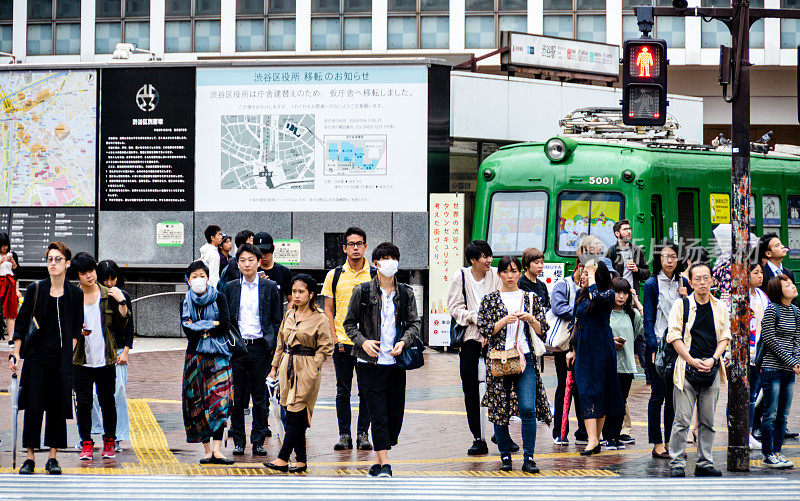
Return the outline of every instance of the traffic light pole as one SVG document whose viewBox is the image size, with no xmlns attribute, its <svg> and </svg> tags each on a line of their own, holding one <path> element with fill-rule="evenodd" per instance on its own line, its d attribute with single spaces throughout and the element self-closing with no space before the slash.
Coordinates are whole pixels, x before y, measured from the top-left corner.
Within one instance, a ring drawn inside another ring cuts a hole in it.
<svg viewBox="0 0 800 501">
<path fill-rule="evenodd" d="M 750 391 L 748 375 L 749 355 L 749 237 L 751 181 L 750 172 L 750 87 L 749 30 L 752 23 L 762 18 L 800 19 L 800 10 L 784 9 L 749 9 L 749 0 L 732 0 L 732 8 L 704 8 L 636 7 L 635 11 L 640 20 L 646 16 L 701 17 L 722 20 L 731 31 L 733 60 L 732 65 L 731 98 L 725 100 L 732 103 L 732 215 L 731 299 L 732 303 L 731 332 L 733 338 L 730 346 L 731 362 L 728 369 L 729 387 L 728 411 L 729 419 L 727 466 L 728 471 L 749 471 L 750 454 L 749 447 L 749 411 Z"/>
</svg>

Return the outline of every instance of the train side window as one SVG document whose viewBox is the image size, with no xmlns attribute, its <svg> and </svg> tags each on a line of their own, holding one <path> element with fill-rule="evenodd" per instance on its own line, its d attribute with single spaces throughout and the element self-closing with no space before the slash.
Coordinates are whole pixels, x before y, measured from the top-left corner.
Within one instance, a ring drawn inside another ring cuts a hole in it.
<svg viewBox="0 0 800 501">
<path fill-rule="evenodd" d="M 624 198 L 620 193 L 610 192 L 561 192 L 558 196 L 557 203 L 558 217 L 557 240 L 557 254 L 568 256 L 575 255 L 581 239 L 588 235 L 596 235 L 607 247 L 616 243 L 616 238 L 613 233 L 613 225 L 624 217 Z"/>
<path fill-rule="evenodd" d="M 697 232 L 698 228 L 698 224 L 697 195 L 695 191 L 684 190 L 678 193 L 678 239 L 689 244 L 695 241 L 698 236 Z"/>
<path fill-rule="evenodd" d="M 781 222 L 782 218 L 781 199 L 780 195 L 762 195 L 762 235 L 770 233 L 781 235 Z"/>
<path fill-rule="evenodd" d="M 548 194 L 543 191 L 526 191 L 524 192 L 497 192 L 492 195 L 490 210 L 488 235 L 487 239 L 495 256 L 514 255 L 520 255 L 527 247 L 533 247 L 544 251 L 546 244 L 545 238 L 547 218 Z"/>
<path fill-rule="evenodd" d="M 800 196 L 794 195 L 788 195 L 787 200 L 788 211 L 787 218 L 787 240 L 785 243 L 789 249 L 789 253 L 788 257 L 791 259 L 796 259 L 800 258 Z"/>
<path fill-rule="evenodd" d="M 663 223 L 662 200 L 661 195 L 653 195 L 651 198 L 651 208 L 652 234 L 654 239 L 659 243 L 664 238 L 663 230 Z"/>
</svg>

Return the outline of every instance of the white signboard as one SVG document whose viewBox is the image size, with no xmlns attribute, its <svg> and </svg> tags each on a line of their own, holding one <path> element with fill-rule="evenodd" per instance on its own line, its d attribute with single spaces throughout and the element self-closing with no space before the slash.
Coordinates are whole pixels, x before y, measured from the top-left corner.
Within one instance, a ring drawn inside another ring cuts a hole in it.
<svg viewBox="0 0 800 501">
<path fill-rule="evenodd" d="M 292 240 L 275 240 L 274 243 L 275 248 L 273 257 L 274 261 L 284 265 L 298 265 L 301 258 L 301 241 L 294 239 Z"/>
<path fill-rule="evenodd" d="M 447 309 L 447 298 L 453 277 L 463 267 L 463 251 L 465 242 L 464 227 L 464 194 L 445 193 L 447 194 L 430 194 L 429 231 L 429 346 L 449 346 L 449 328 L 450 316 Z"/>
<path fill-rule="evenodd" d="M 177 221 L 165 221 L 157 223 L 157 229 L 156 240 L 157 246 L 164 247 L 178 247 L 184 245 L 184 224 Z"/>
<path fill-rule="evenodd" d="M 397 65 L 393 66 L 339 66 L 260 68 L 207 68 L 197 70 L 197 106 L 195 207 L 197 211 L 342 211 L 362 210 L 396 212 L 422 212 L 426 210 L 427 174 L 427 67 L 423 65 Z"/>
<path fill-rule="evenodd" d="M 590 42 L 512 32 L 502 32 L 502 45 L 509 47 L 509 52 L 503 54 L 502 59 L 503 64 L 507 64 L 597 74 L 619 76 L 619 67 L 620 51 L 619 46 Z"/>
<path fill-rule="evenodd" d="M 545 263 L 543 269 L 541 276 L 539 278 L 545 282 L 549 294 L 552 294 L 553 287 L 558 280 L 564 277 L 565 269 L 564 263 Z"/>
</svg>

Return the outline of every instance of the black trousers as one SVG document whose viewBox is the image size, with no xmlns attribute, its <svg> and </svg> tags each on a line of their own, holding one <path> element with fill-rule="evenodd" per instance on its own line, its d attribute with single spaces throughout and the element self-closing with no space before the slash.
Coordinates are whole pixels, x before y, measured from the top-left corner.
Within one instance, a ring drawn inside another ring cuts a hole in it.
<svg viewBox="0 0 800 501">
<path fill-rule="evenodd" d="M 220 426 L 219 425 L 218 429 L 212 432 L 212 439 L 214 440 L 221 441 L 223 440 L 225 427 L 224 424 Z M 203 443 L 209 443 L 212 441 L 208 439 L 207 439 L 202 442 Z"/>
<path fill-rule="evenodd" d="M 621 433 L 622 428 L 625 416 L 608 416 L 603 427 L 603 437 L 607 440 L 618 439 Z M 618 378 L 622 393 L 623 400 L 623 404 L 626 404 L 634 376 L 634 374 L 622 373 L 617 373 Z"/>
<path fill-rule="evenodd" d="M 113 364 L 97 368 L 93 368 L 81 366 L 73 366 L 73 385 L 76 398 L 76 414 L 79 434 L 82 441 L 91 441 L 92 412 L 93 402 L 93 386 L 96 386 L 98 400 L 102 414 L 104 432 L 103 437 L 115 439 L 117 419 L 115 400 L 114 396 L 115 391 L 116 368 Z"/>
<path fill-rule="evenodd" d="M 566 356 L 567 352 L 557 352 L 553 355 L 557 378 L 557 385 L 554 402 L 554 414 L 552 432 L 554 438 L 560 437 L 561 431 L 561 424 L 563 421 L 563 410 L 566 386 L 568 368 L 566 360 Z M 586 430 L 584 421 L 581 417 L 581 408 L 579 395 L 577 389 L 577 385 L 573 385 L 571 391 L 571 395 L 575 408 L 575 412 L 578 422 L 578 428 L 575 434 L 576 438 L 586 439 L 588 435 Z M 569 421 L 567 427 L 567 435 L 569 431 Z"/>
<path fill-rule="evenodd" d="M 475 340 L 468 340 L 463 342 L 459 352 L 460 372 L 461 379 L 468 424 L 471 433 L 476 440 L 481 438 L 480 408 L 479 387 L 478 371 L 479 361 L 481 356 L 482 346 L 480 342 Z"/>
<path fill-rule="evenodd" d="M 360 363 L 362 375 L 363 388 L 369 410 L 374 451 L 387 451 L 397 444 L 402 425 L 404 414 L 406 379 L 406 371 L 394 365 L 383 365 Z"/>
<path fill-rule="evenodd" d="M 25 387 L 25 394 L 22 442 L 22 447 L 36 449 L 40 448 L 43 419 L 45 427 L 44 446 L 50 448 L 63 449 L 67 447 L 67 428 L 60 383 L 62 379 L 59 364 L 44 364 L 29 358 L 24 363 L 28 366 L 25 372 L 26 378 L 21 382 Z"/>
<path fill-rule="evenodd" d="M 246 442 L 246 437 L 244 421 L 244 411 L 247 407 L 252 396 L 253 410 L 253 422 L 250 439 L 252 445 L 263 445 L 268 430 L 266 395 L 266 377 L 272 361 L 272 354 L 263 338 L 247 344 L 248 354 L 232 361 L 233 383 L 233 404 L 231 415 L 230 435 L 236 446 L 244 446 Z"/>
<path fill-rule="evenodd" d="M 648 404 L 648 430 L 649 442 L 653 444 L 663 444 L 668 443 L 674 419 L 674 408 L 673 391 L 674 385 L 671 377 L 667 382 L 659 376 L 651 359 L 653 354 L 648 350 L 646 363 L 651 376 L 651 395 Z M 661 410 L 663 404 L 663 434 L 661 427 Z"/>
<path fill-rule="evenodd" d="M 359 407 L 357 421 L 357 434 L 365 434 L 369 431 L 370 417 L 364 394 L 361 371 L 356 357 L 352 355 L 352 345 L 337 343 L 334 349 L 333 358 L 336 380 L 336 396 L 335 400 L 339 431 L 340 435 L 350 435 L 351 427 L 351 390 L 354 370 L 355 371 L 359 396 Z"/>
<path fill-rule="evenodd" d="M 297 462 L 306 463 L 307 459 L 306 448 L 306 430 L 308 426 L 308 414 L 306 409 L 298 412 L 293 412 L 286 410 L 285 433 L 283 444 L 278 454 L 278 458 L 289 463 L 291 452 L 294 451 Z"/>
</svg>

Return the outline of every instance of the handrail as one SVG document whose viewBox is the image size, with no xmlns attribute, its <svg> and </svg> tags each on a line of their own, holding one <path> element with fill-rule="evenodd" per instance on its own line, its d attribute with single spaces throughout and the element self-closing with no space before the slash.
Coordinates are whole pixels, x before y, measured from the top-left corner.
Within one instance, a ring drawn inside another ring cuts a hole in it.
<svg viewBox="0 0 800 501">
<path fill-rule="evenodd" d="M 185 295 L 185 292 L 171 291 L 166 291 L 168 292 L 164 292 L 152 294 L 144 296 L 134 299 L 131 300 L 131 303 L 134 303 L 144 299 L 161 296 L 170 295 Z"/>
</svg>

